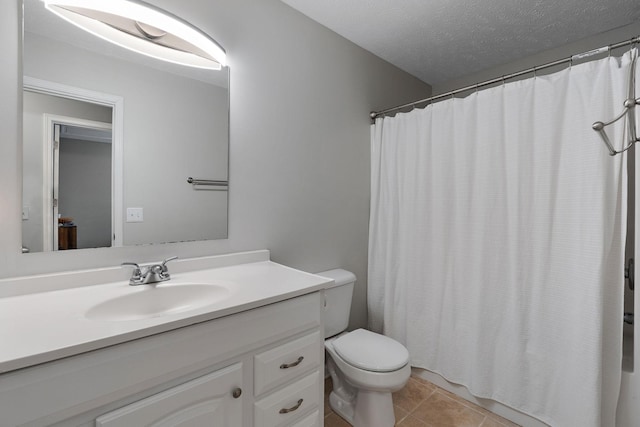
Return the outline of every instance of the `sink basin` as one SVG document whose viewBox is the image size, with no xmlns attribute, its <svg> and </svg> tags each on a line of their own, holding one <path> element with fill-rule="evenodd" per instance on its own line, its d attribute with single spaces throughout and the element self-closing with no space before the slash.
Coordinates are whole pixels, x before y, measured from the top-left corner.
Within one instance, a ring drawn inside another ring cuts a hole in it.
<svg viewBox="0 0 640 427">
<path fill-rule="evenodd" d="M 165 284 L 161 283 L 156 285 L 142 285 L 138 288 L 131 288 L 131 294 L 115 297 L 93 306 L 85 314 L 86 318 L 96 320 L 123 321 L 138 320 L 175 314 L 200 308 L 212 304 L 228 297 L 230 293 L 229 288 L 213 284 Z"/>
</svg>

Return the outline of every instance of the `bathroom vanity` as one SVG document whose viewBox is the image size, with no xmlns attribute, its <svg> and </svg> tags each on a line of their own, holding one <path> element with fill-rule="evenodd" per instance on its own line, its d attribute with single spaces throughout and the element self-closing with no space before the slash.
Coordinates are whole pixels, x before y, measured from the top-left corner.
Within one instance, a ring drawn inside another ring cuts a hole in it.
<svg viewBox="0 0 640 427">
<path fill-rule="evenodd" d="M 157 425 L 288 426 L 321 426 L 323 418 L 323 318 L 324 287 L 332 280 L 272 263 L 266 250 L 241 254 L 176 261 L 170 282 L 131 288 L 125 280 L 78 286 L 79 281 L 91 276 L 88 271 L 60 276 L 21 278 L 11 285 L 36 289 L 40 292 L 0 298 L 0 410 L 2 426 L 116 426 Z M 41 290 L 61 282 L 73 283 L 74 288 Z M 113 269 L 102 273 L 107 277 L 123 273 Z M 153 292 L 174 289 L 162 295 Z"/>
</svg>

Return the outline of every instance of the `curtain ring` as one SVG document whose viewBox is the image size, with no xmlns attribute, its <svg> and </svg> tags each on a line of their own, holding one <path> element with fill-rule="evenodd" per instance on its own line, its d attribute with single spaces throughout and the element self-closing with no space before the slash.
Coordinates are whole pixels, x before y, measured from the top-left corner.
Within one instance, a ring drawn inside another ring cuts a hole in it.
<svg viewBox="0 0 640 427">
<path fill-rule="evenodd" d="M 537 66 L 535 66 L 533 67 L 534 79 L 537 78 Z"/>
<path fill-rule="evenodd" d="M 506 76 L 502 75 L 502 85 L 504 88 L 505 84 L 505 77 Z"/>
<path fill-rule="evenodd" d="M 632 52 L 635 47 L 638 40 L 636 39 L 638 38 L 633 38 L 629 41 L 631 42 L 630 45 L 629 53 L 633 53 Z"/>
</svg>

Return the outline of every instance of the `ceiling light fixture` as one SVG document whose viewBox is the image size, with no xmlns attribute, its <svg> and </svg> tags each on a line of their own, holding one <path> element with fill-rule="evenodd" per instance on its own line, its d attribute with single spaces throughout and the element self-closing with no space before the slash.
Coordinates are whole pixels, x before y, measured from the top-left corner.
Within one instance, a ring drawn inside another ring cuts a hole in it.
<svg viewBox="0 0 640 427">
<path fill-rule="evenodd" d="M 46 8 L 67 21 L 96 36 L 127 49 L 161 60 L 192 67 L 218 70 L 226 65 L 226 52 L 217 42 L 200 30 L 183 20 L 165 11 L 137 0 L 42 0 Z"/>
</svg>

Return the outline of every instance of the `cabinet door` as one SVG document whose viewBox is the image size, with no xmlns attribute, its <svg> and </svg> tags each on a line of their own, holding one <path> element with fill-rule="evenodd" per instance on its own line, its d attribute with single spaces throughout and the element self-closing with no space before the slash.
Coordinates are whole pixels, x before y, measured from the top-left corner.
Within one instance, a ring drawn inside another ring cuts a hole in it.
<svg viewBox="0 0 640 427">
<path fill-rule="evenodd" d="M 236 364 L 172 388 L 98 417 L 96 421 L 96 427 L 125 427 L 138 426 L 161 427 L 200 427 L 204 426 L 219 427 L 234 427 L 242 425 L 242 407 L 238 392 L 239 388 L 242 383 L 242 363 Z"/>
</svg>

